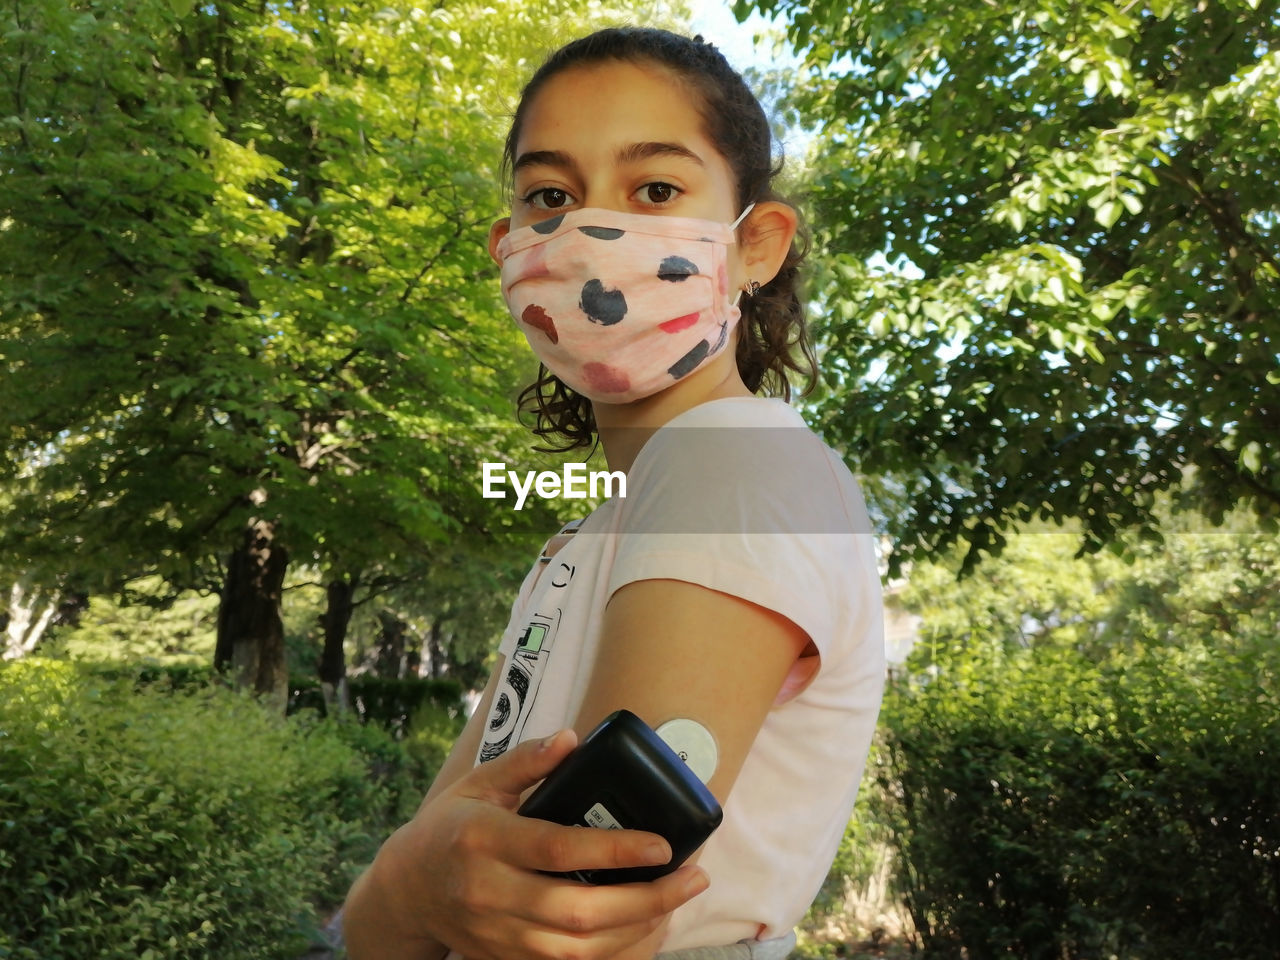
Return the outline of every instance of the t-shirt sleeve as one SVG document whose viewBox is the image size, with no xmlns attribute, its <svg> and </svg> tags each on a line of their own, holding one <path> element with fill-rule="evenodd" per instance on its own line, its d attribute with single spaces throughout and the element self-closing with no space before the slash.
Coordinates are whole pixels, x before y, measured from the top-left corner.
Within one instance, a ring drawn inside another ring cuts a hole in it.
<svg viewBox="0 0 1280 960">
<path fill-rule="evenodd" d="M 539 563 L 535 563 L 535 567 L 528 573 L 516 598 L 513 602 L 508 621 L 500 640 L 497 653 L 509 660 L 514 652 L 518 643 L 520 631 L 519 626 L 523 621 L 519 614 L 527 600 L 528 594 L 532 583 L 537 576 Z"/>
<path fill-rule="evenodd" d="M 610 595 L 627 583 L 648 579 L 672 579 L 693 583 L 743 599 L 783 615 L 805 631 L 821 655 L 826 656 L 852 601 L 856 583 L 865 582 L 865 551 L 858 548 L 855 536 L 867 533 L 865 514 L 850 508 L 850 493 L 861 499 L 847 471 L 789 409 L 784 417 L 746 423 L 729 418 L 659 431 L 645 447 L 630 475 L 608 589 Z"/>
<path fill-rule="evenodd" d="M 528 602 L 534 587 L 548 566 L 554 564 L 554 556 L 580 525 L 580 521 L 571 521 L 545 543 L 540 555 L 524 578 L 512 606 L 507 625 L 498 645 L 498 653 L 509 659 L 514 652 L 520 638 L 521 632 L 520 625 L 525 622 L 520 613 Z"/>
</svg>

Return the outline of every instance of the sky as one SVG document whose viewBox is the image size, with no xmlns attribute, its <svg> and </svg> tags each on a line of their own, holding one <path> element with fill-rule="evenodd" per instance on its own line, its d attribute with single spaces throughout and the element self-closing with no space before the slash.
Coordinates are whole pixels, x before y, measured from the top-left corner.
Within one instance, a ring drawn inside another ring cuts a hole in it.
<svg viewBox="0 0 1280 960">
<path fill-rule="evenodd" d="M 756 33 L 769 28 L 770 22 L 754 11 L 744 24 L 739 24 L 731 11 L 731 0 L 690 0 L 690 7 L 693 13 L 692 26 L 694 31 L 700 33 L 723 52 L 732 65 L 741 71 L 750 67 L 767 68 L 777 62 L 768 55 L 770 48 L 765 46 L 758 49 L 752 40 Z"/>
<path fill-rule="evenodd" d="M 754 10 L 744 23 L 739 24 L 732 12 L 732 0 L 687 0 L 692 13 L 691 29 L 719 48 L 733 66 L 741 72 L 750 69 L 764 71 L 780 66 L 799 66 L 800 60 L 787 45 L 779 47 L 771 39 L 757 45 L 754 40 L 756 34 L 771 33 L 781 36 L 784 32 L 782 21 L 770 21 Z M 788 157 L 799 157 L 806 153 L 813 135 L 803 130 L 789 127 L 782 134 L 782 145 Z"/>
</svg>

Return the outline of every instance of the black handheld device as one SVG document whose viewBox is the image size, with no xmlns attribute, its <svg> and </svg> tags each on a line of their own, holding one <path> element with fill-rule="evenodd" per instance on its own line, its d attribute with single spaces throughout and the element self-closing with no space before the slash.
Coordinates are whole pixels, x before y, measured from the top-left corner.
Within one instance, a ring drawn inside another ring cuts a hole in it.
<svg viewBox="0 0 1280 960">
<path fill-rule="evenodd" d="M 518 810 L 519 814 L 562 824 L 614 829 L 634 829 L 655 833 L 667 840 L 673 853 L 670 863 L 654 866 L 576 871 L 567 875 L 591 884 L 611 884 L 652 880 L 672 872 L 705 841 L 722 820 L 722 809 L 714 796 L 681 759 L 648 725 L 630 711 L 619 710 L 606 717 L 559 766 L 532 792 Z"/>
</svg>

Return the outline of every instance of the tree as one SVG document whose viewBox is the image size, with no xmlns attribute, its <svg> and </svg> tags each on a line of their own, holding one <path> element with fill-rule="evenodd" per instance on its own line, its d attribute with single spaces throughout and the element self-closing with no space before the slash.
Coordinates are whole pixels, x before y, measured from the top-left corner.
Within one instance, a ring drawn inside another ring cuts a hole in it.
<svg viewBox="0 0 1280 960">
<path fill-rule="evenodd" d="M 5 643 L 3 652 L 0 656 L 4 659 L 18 659 L 30 653 L 42 637 L 57 613 L 59 597 L 57 593 L 47 594 L 30 582 L 29 578 L 21 577 L 12 582 L 7 600 L 7 609 L 4 617 Z"/>
<path fill-rule="evenodd" d="M 1011 956 L 1200 956 L 1230 949 L 1233 956 L 1271 957 L 1277 930 L 1252 919 L 1278 917 L 1274 856 L 1280 836 L 1275 771 L 1278 653 L 1280 542 L 1241 509 L 1214 533 L 1190 532 L 1161 510 L 1169 529 L 1164 546 L 1134 539 L 1126 549 L 1073 557 L 1080 530 L 1052 528 L 1010 536 L 1006 548 L 960 580 L 963 547 L 914 567 L 902 600 L 922 618 L 921 641 L 887 690 L 871 805 L 897 853 L 896 884 L 928 955 Z"/>
<path fill-rule="evenodd" d="M 963 539 L 977 552 L 1000 547 L 1002 532 L 1034 517 L 1082 520 L 1086 548 L 1096 548 L 1130 525 L 1153 529 L 1156 493 L 1173 489 L 1212 522 L 1242 502 L 1273 523 L 1280 512 L 1275 436 L 1280 435 L 1280 160 L 1280 27 L 1275 0 L 1220 0 L 1210 3 L 1007 0 L 985 3 L 737 0 L 739 17 L 751 7 L 786 17 L 788 35 L 807 67 L 793 103 L 815 135 L 812 203 L 821 267 L 815 289 L 824 324 L 826 395 L 819 408 L 827 431 L 867 473 L 891 477 L 888 521 L 902 548 L 898 560 Z"/>
<path fill-rule="evenodd" d="M 372 612 L 363 619 L 366 630 L 377 624 L 372 667 L 382 675 L 401 676 L 406 670 L 416 674 L 420 663 L 434 680 L 447 673 L 469 691 L 483 687 L 489 655 L 510 611 L 511 600 L 527 569 L 531 550 L 517 538 L 492 530 L 489 536 L 465 538 L 433 552 L 418 565 L 393 572 L 378 569 L 326 582 L 324 611 L 319 618 L 323 640 L 319 660 L 319 678 L 327 706 L 344 711 L 349 705 L 346 686 L 347 664 L 344 643 L 354 616 L 361 611 Z M 555 527 L 544 503 L 536 511 L 545 532 Z M 363 646 L 357 636 L 357 652 Z"/>
<path fill-rule="evenodd" d="M 66 619 L 74 620 L 87 598 L 72 588 L 63 572 L 28 562 L 16 564 L 9 558 L 0 558 L 0 628 L 4 635 L 3 647 L 0 651 L 0 659 L 7 660 L 19 659 L 31 653 L 44 637 L 51 626 Z M 0 487 L 0 516 L 10 504 L 11 498 Z"/>
<path fill-rule="evenodd" d="M 0 429 L 5 451 L 0 480 L 16 490 L 0 524 L 0 552 L 90 569 L 99 587 L 142 573 L 158 573 L 178 587 L 215 583 L 222 596 L 217 656 L 261 692 L 282 697 L 285 680 L 278 598 L 289 559 L 318 564 L 335 583 L 377 570 L 403 574 L 460 532 L 483 538 L 528 530 L 533 524 L 479 499 L 479 463 L 507 459 L 516 442 L 509 397 L 528 371 L 517 333 L 502 308 L 484 242 L 488 224 L 503 207 L 496 168 L 503 124 L 494 117 L 513 96 L 521 63 L 536 56 L 541 23 L 575 26 L 617 15 L 612 9 L 562 0 L 422 6 L 406 2 L 256 4 L 159 0 L 19 0 L 0 15 L 0 101 L 12 107 L 0 126 Z"/>
<path fill-rule="evenodd" d="M 420 639 L 417 655 L 427 674 L 436 679 L 447 675 L 459 680 L 464 690 L 477 691 L 483 687 L 491 650 L 509 616 L 513 594 L 528 569 L 529 556 L 480 544 L 462 544 L 442 557 L 426 575 L 403 585 L 383 599 L 383 610 L 401 622 L 412 624 Z"/>
<path fill-rule="evenodd" d="M 1249 515 L 1238 510 L 1214 533 L 1193 532 L 1162 508 L 1158 516 L 1167 528 L 1164 543 L 1157 544 L 1128 533 L 1129 541 L 1091 555 L 1077 556 L 1079 525 L 1048 526 L 1013 535 L 999 556 L 985 560 L 970 576 L 960 577 L 965 551 L 960 545 L 933 560 L 915 565 L 899 601 L 920 619 L 919 639 L 908 663 L 916 671 L 971 670 L 976 663 L 998 684 L 1003 659 L 1065 649 L 1096 664 L 1115 662 L 1144 648 L 1169 652 L 1190 650 L 1219 659 L 1248 660 L 1250 650 L 1275 644 L 1275 625 L 1280 622 L 1280 599 L 1274 587 L 1280 576 L 1280 540 L 1259 530 Z"/>
</svg>

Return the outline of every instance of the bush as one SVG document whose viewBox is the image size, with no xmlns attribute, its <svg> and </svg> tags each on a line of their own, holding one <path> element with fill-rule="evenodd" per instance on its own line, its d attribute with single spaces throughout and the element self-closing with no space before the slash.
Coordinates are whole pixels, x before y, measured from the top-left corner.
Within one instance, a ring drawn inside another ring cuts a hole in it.
<svg viewBox="0 0 1280 960">
<path fill-rule="evenodd" d="M 366 784 L 378 784 L 377 801 L 368 801 L 355 790 L 349 794 L 350 802 L 342 811 L 345 818 L 354 820 L 358 818 L 372 825 L 375 835 L 366 855 L 359 862 L 368 864 L 387 833 L 413 817 L 440 764 L 412 749 L 411 736 L 399 741 L 377 724 L 364 723 L 353 717 L 323 720 L 313 715 L 314 720 L 359 754 L 362 764 L 361 775 Z"/>
<path fill-rule="evenodd" d="M 444 762 L 466 723 L 466 716 L 461 706 L 451 706 L 428 700 L 422 703 L 415 711 L 409 721 L 403 743 L 408 754 L 419 769 L 431 771 L 431 778 Z"/>
<path fill-rule="evenodd" d="M 348 678 L 348 692 L 354 711 L 361 722 L 379 726 L 397 738 L 405 736 L 411 728 L 415 715 L 424 708 L 433 707 L 454 717 L 463 715 L 462 688 L 458 681 L 451 679 L 432 679 L 413 676 L 394 678 L 365 674 Z M 322 715 L 328 712 L 319 681 L 313 677 L 293 677 L 290 681 L 289 713 L 311 708 Z M 436 711 L 428 709 L 423 717 L 435 716 Z"/>
<path fill-rule="evenodd" d="M 22 960 L 224 957 L 240 959 L 297 957 L 316 926 L 316 903 L 331 903 L 341 896 L 361 863 L 367 862 L 410 793 L 408 757 L 381 732 L 306 716 L 281 721 L 244 696 L 199 682 L 177 689 L 104 677 L 64 663 L 25 661 L 0 668 L 0 956 Z M 390 789 L 369 774 L 377 753 L 387 759 Z"/>
<path fill-rule="evenodd" d="M 1276 678 L 1280 660 L 1272 637 L 1227 656 L 1212 656 L 1202 648 L 1135 650 L 1098 665 L 1068 650 L 1050 648 L 1002 654 L 999 666 L 979 659 L 951 666 L 929 681 L 897 685 L 886 702 L 879 768 L 880 816 L 891 829 L 900 859 L 900 887 L 929 956 L 982 958 L 1173 960 L 1222 956 L 1243 960 L 1270 960 L 1280 939 L 1280 732 Z"/>
</svg>

